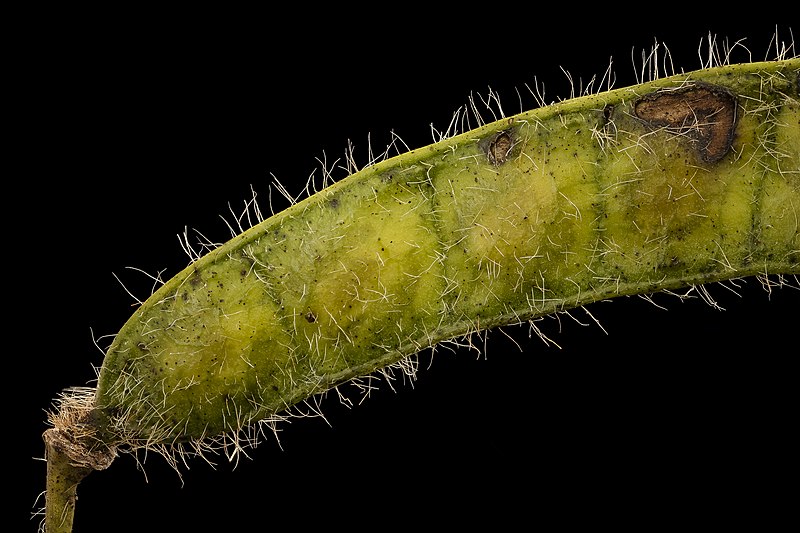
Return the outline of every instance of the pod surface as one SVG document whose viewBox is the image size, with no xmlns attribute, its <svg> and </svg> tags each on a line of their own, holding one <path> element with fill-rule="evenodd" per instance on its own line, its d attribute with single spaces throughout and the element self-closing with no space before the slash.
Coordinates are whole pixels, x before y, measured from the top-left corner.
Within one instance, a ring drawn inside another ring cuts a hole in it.
<svg viewBox="0 0 800 533">
<path fill-rule="evenodd" d="M 800 210 L 800 110 L 798 103 L 798 59 L 787 61 L 726 66 L 584 97 L 516 115 L 370 166 L 262 222 L 194 262 L 158 289 L 130 318 L 109 348 L 100 374 L 96 402 L 109 431 L 127 443 L 192 440 L 235 431 L 349 379 L 369 373 L 443 341 L 488 328 L 519 322 L 602 299 L 759 274 L 800 273 L 798 218 Z"/>
</svg>

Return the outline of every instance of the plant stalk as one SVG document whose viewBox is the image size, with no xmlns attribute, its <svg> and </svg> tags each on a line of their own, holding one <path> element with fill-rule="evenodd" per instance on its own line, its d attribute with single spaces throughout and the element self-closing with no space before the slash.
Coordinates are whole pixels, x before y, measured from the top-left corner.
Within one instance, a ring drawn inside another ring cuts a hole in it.
<svg viewBox="0 0 800 533">
<path fill-rule="evenodd" d="M 71 389 L 62 394 L 57 411 L 50 414 L 49 421 L 53 426 L 42 434 L 45 446 L 46 472 L 45 511 L 44 525 L 46 533 L 72 533 L 77 495 L 77 489 L 81 481 L 94 470 L 104 470 L 112 463 L 117 454 L 115 446 L 99 438 L 94 429 L 93 416 L 94 390 L 88 389 Z"/>
<path fill-rule="evenodd" d="M 57 429 L 49 429 L 42 434 L 45 445 L 47 465 L 45 524 L 45 532 L 50 533 L 72 533 L 78 484 L 94 469 L 92 467 L 75 463 L 71 458 L 68 452 L 69 447 L 66 441 Z"/>
</svg>

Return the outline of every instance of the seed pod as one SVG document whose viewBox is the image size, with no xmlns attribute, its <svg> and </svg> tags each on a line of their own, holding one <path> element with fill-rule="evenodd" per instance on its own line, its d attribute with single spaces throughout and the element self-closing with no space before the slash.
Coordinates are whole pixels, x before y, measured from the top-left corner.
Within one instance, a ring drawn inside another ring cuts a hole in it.
<svg viewBox="0 0 800 533">
<path fill-rule="evenodd" d="M 424 349 L 494 327 L 519 323 L 607 298 L 660 291 L 749 276 L 800 274 L 800 106 L 798 102 L 798 59 L 708 69 L 571 100 L 512 116 L 365 168 L 256 225 L 192 263 L 158 289 L 123 326 L 106 353 L 95 394 L 81 403 L 75 436 L 58 440 L 53 452 L 71 456 L 74 442 L 84 443 L 95 454 L 106 449 L 188 445 L 200 450 L 219 439 L 236 439 L 259 422 L 275 419 L 297 404 L 338 385 L 396 363 Z M 102 456 L 92 464 L 107 465 Z"/>
<path fill-rule="evenodd" d="M 514 116 L 370 166 L 256 225 L 188 266 L 165 284 L 136 311 L 111 344 L 99 376 L 95 415 L 100 432 L 109 438 L 132 446 L 195 441 L 236 433 L 352 378 L 363 376 L 441 342 L 484 329 L 521 322 L 602 299 L 761 274 L 800 273 L 797 223 L 800 206 L 797 76 L 799 59 L 785 61 L 725 66 L 580 98 Z"/>
</svg>

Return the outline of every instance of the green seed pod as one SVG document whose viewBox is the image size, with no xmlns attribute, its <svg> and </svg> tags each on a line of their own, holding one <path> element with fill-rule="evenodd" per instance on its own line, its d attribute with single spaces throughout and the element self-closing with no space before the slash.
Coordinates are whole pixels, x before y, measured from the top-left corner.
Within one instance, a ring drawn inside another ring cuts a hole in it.
<svg viewBox="0 0 800 533">
<path fill-rule="evenodd" d="M 121 329 L 105 355 L 96 390 L 85 396 L 79 424 L 90 449 L 186 447 L 200 451 L 223 440 L 236 445 L 257 424 L 278 419 L 297 405 L 350 380 L 372 374 L 430 348 L 500 326 L 518 324 L 608 298 L 672 290 L 746 276 L 800 275 L 800 101 L 798 86 L 799 59 L 711 68 L 570 100 L 506 118 L 374 164 L 264 220 L 196 260 L 156 290 Z M 104 460 L 80 468 L 102 468 Z"/>
<path fill-rule="evenodd" d="M 158 289 L 122 328 L 108 351 L 99 376 L 95 417 L 104 439 L 134 446 L 198 441 L 238 432 L 353 378 L 370 374 L 436 344 L 498 326 L 518 323 L 606 298 L 679 288 L 742 276 L 800 273 L 800 243 L 797 224 L 800 203 L 797 76 L 800 59 L 715 68 L 576 99 L 510 117 L 372 165 L 272 216 L 197 260 Z"/>
</svg>

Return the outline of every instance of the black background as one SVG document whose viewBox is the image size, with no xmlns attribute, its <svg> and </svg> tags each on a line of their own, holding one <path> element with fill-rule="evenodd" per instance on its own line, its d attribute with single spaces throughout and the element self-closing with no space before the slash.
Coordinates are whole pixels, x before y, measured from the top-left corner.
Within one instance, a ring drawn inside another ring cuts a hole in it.
<svg viewBox="0 0 800 533">
<path fill-rule="evenodd" d="M 324 153 L 330 162 L 342 156 L 350 139 L 361 162 L 365 162 L 368 136 L 376 152 L 396 133 L 411 148 L 431 142 L 430 123 L 442 130 L 471 95 L 498 93 L 507 115 L 515 112 L 535 105 L 525 86 L 544 81 L 547 100 L 570 96 L 565 68 L 576 82 L 601 76 L 612 58 L 617 87 L 635 83 L 633 63 L 657 41 L 668 46 L 675 68 L 699 68 L 698 47 L 711 34 L 721 46 L 743 39 L 755 61 L 767 57 L 776 22 L 732 24 L 682 10 L 631 14 L 564 6 L 558 14 L 497 4 L 436 16 L 400 4 L 350 12 L 298 6 L 297 12 L 180 12 L 50 13 L 42 27 L 35 22 L 17 52 L 32 55 L 17 79 L 21 92 L 14 105 L 24 116 L 16 140 L 26 161 L 15 180 L 24 192 L 6 194 L 7 207 L 22 210 L 8 225 L 7 266 L 18 272 L 22 292 L 11 312 L 19 345 L 7 348 L 8 358 L 22 356 L 26 373 L 9 381 L 23 390 L 23 448 L 13 462 L 27 471 L 20 515 L 34 511 L 45 480 L 41 440 L 46 411 L 60 389 L 89 384 L 103 358 L 92 339 L 113 334 L 131 313 L 133 301 L 115 277 L 142 299 L 149 293 L 151 281 L 129 267 L 171 275 L 187 263 L 176 236 L 188 226 L 219 242 L 230 235 L 221 217 L 241 208 L 254 188 L 265 213 L 272 175 L 297 194 Z M 588 520 L 605 526 L 675 524 L 716 524 L 721 520 L 754 520 L 762 526 L 788 508 L 789 496 L 777 483 L 796 479 L 797 331 L 798 290 L 765 291 L 751 279 L 735 295 L 724 286 L 709 287 L 726 311 L 717 311 L 698 299 L 656 298 L 666 311 L 635 297 L 588 307 L 604 330 L 578 311 L 586 327 L 567 318 L 543 320 L 539 326 L 561 347 L 548 346 L 522 327 L 507 330 L 522 350 L 499 332 L 489 334 L 486 356 L 463 350 L 421 356 L 417 382 L 381 388 L 363 404 L 347 410 L 332 396 L 323 402 L 325 417 L 281 424 L 280 446 L 271 437 L 235 466 L 219 455 L 215 469 L 194 458 L 177 475 L 157 456 L 148 456 L 142 471 L 131 456 L 122 456 L 106 471 L 94 473 L 81 484 L 75 531 L 264 531 L 279 528 L 442 526 L 485 523 L 495 530 Z M 791 42 L 790 28 L 777 24 L 780 39 Z M 24 517 L 33 532 L 39 519 Z M 749 60 L 741 47 L 733 59 Z M 273 193 L 275 209 L 286 205 Z"/>
</svg>

